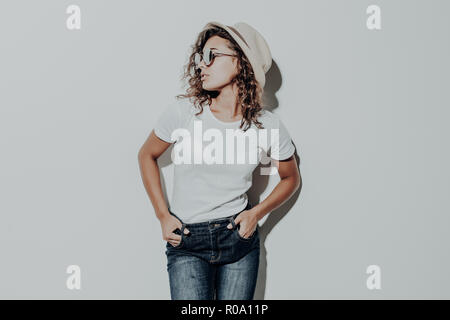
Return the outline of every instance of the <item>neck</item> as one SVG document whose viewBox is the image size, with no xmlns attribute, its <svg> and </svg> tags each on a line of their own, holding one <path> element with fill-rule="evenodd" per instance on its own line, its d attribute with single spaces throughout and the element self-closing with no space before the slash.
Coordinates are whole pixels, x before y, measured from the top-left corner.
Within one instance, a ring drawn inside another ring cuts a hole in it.
<svg viewBox="0 0 450 320">
<path fill-rule="evenodd" d="M 236 83 L 233 83 L 221 89 L 217 97 L 213 98 L 212 99 L 211 107 L 220 112 L 226 115 L 231 118 L 236 118 L 242 115 L 240 107 L 237 102 L 237 97 L 238 89 Z"/>
</svg>

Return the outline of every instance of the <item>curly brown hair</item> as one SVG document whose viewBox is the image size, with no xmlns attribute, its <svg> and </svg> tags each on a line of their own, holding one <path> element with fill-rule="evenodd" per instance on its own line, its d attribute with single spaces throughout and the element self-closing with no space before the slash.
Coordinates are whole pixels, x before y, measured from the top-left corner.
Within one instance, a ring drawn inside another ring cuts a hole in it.
<svg viewBox="0 0 450 320">
<path fill-rule="evenodd" d="M 216 35 L 224 39 L 228 40 L 228 47 L 235 52 L 238 58 L 238 74 L 232 79 L 232 83 L 236 82 L 238 89 L 238 95 L 237 100 L 241 107 L 243 117 L 239 129 L 246 125 L 245 131 L 250 128 L 252 121 L 258 128 L 263 129 L 262 123 L 256 118 L 261 115 L 262 105 L 262 88 L 256 80 L 252 66 L 240 47 L 237 43 L 226 30 L 217 26 L 213 26 L 200 32 L 194 45 L 192 45 L 192 52 L 181 79 L 182 81 L 188 79 L 189 86 L 186 90 L 186 94 L 180 94 L 175 97 L 179 98 L 188 98 L 194 106 L 200 110 L 196 115 L 203 113 L 203 107 L 206 102 L 211 103 L 213 98 L 217 97 L 218 91 L 209 91 L 203 89 L 201 79 L 201 70 L 196 68 L 194 60 L 195 53 L 201 53 L 206 42 L 209 38 Z"/>
</svg>

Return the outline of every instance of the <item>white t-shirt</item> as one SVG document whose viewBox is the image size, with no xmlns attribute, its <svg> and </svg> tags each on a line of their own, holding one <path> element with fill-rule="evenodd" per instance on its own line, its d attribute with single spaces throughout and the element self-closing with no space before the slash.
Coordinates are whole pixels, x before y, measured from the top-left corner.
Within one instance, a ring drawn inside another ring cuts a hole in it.
<svg viewBox="0 0 450 320">
<path fill-rule="evenodd" d="M 287 130 L 277 115 L 267 110 L 263 110 L 262 114 L 258 119 L 265 129 L 258 129 L 254 124 L 246 131 L 248 136 L 239 143 L 239 133 L 244 134 L 243 129 L 239 129 L 241 120 L 233 122 L 225 122 L 216 118 L 211 111 L 208 104 L 204 105 L 202 114 L 195 115 L 199 110 L 187 99 L 181 99 L 169 104 L 159 116 L 154 131 L 159 138 L 170 143 L 175 143 L 171 156 L 174 166 L 174 172 L 173 191 L 169 210 L 178 216 L 184 223 L 198 223 L 230 216 L 241 211 L 246 207 L 248 200 L 246 193 L 252 184 L 252 173 L 261 160 L 268 166 L 270 159 L 283 160 L 289 158 L 294 154 L 295 148 Z M 279 138 L 276 144 L 277 132 Z"/>
</svg>

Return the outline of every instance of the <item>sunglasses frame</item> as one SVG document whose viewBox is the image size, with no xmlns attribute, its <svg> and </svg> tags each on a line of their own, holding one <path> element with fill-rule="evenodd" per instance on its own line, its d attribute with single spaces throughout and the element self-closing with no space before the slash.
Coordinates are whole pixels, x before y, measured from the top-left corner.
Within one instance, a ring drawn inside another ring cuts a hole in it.
<svg viewBox="0 0 450 320">
<path fill-rule="evenodd" d="M 216 57 L 227 56 L 238 56 L 235 54 L 229 54 L 217 52 L 213 52 L 210 48 L 206 48 L 204 53 L 198 53 L 200 52 L 195 53 L 194 58 L 194 62 L 197 69 L 201 68 L 199 66 L 202 60 L 205 64 L 205 65 L 209 67 L 214 61 Z M 208 57 L 209 62 L 206 62 L 203 57 L 205 56 L 207 57 L 211 56 L 210 60 Z"/>
</svg>

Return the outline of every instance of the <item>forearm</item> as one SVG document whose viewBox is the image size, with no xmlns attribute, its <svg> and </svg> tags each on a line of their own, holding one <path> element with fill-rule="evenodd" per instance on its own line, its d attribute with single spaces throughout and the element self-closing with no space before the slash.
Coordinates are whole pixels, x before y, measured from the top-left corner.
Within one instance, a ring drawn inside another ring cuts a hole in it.
<svg viewBox="0 0 450 320">
<path fill-rule="evenodd" d="M 290 176 L 282 179 L 279 182 L 269 195 L 261 202 L 249 210 L 257 216 L 258 220 L 261 220 L 265 215 L 281 206 L 284 202 L 288 200 L 296 190 L 300 187 L 301 183 L 301 179 L 294 176 Z"/>
<path fill-rule="evenodd" d="M 144 186 L 153 206 L 157 217 L 160 221 L 164 217 L 170 214 L 165 200 L 163 194 L 160 177 L 160 170 L 158 165 L 157 160 L 148 155 L 142 155 L 140 154 L 138 158 L 139 159 L 139 163 L 141 175 Z"/>
</svg>

